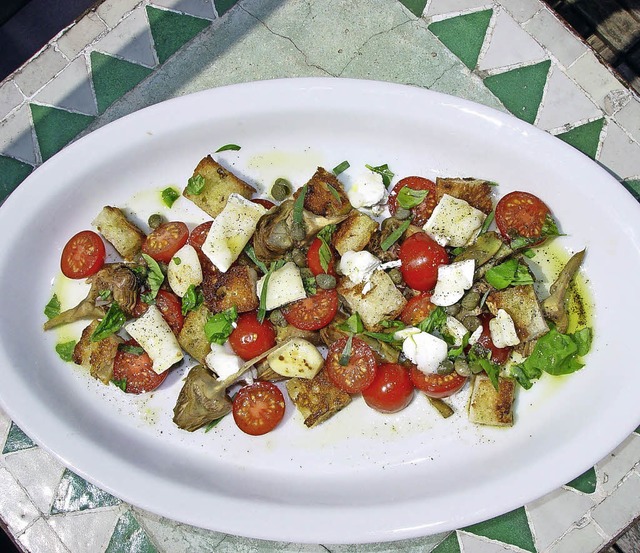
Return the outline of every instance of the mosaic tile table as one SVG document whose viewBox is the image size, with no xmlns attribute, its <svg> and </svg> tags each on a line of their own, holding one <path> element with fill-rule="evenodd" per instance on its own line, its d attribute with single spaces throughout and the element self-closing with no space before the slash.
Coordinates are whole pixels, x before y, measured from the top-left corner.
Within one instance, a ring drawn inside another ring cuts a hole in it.
<svg viewBox="0 0 640 553">
<path fill-rule="evenodd" d="M 640 197 L 640 101 L 538 0 L 199 0 L 107 0 L 61 34 L 23 68 L 0 84 L 0 194 L 5 197 L 40 164 L 79 136 L 132 111 L 175 96 L 232 83 L 280 77 L 321 76 L 364 78 L 404 83 L 465 97 L 513 114 L 563 139 L 610 170 L 636 198 Z M 499 517 L 451 533 L 393 543 L 363 546 L 305 545 L 250 540 L 189 527 L 134 508 L 79 478 L 34 444 L 6 415 L 0 413 L 0 518 L 19 545 L 30 552 L 62 552 L 341 551 L 417 551 L 481 553 L 513 551 L 592 552 L 605 547 L 640 514 L 640 429 L 587 473 L 537 501 Z"/>
</svg>

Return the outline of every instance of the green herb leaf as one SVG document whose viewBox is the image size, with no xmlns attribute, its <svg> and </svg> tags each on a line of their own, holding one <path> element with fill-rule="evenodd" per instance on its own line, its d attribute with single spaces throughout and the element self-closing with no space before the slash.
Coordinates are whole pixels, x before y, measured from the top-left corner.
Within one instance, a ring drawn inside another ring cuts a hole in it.
<svg viewBox="0 0 640 553">
<path fill-rule="evenodd" d="M 141 355 L 144 353 L 144 349 L 142 347 L 124 343 L 118 345 L 118 350 L 127 353 L 135 355 Z"/>
<path fill-rule="evenodd" d="M 119 331 L 126 321 L 126 316 L 116 301 L 113 301 L 108 311 L 102 320 L 97 326 L 91 336 L 90 341 L 95 342 L 99 341 Z"/>
<path fill-rule="evenodd" d="M 196 289 L 195 285 L 190 285 L 182 298 L 181 305 L 181 310 L 183 315 L 185 315 L 189 312 L 199 307 L 203 303 L 204 299 L 203 293 L 200 289 Z"/>
<path fill-rule="evenodd" d="M 63 361 L 70 362 L 73 360 L 73 353 L 77 342 L 74 340 L 70 341 L 56 344 L 55 349 L 59 356 Z"/>
<path fill-rule="evenodd" d="M 451 250 L 451 254 L 454 256 L 457 256 L 464 252 L 466 248 L 464 247 L 456 247 Z"/>
<path fill-rule="evenodd" d="M 104 301 L 107 301 L 111 296 L 111 290 L 107 289 L 106 289 L 99 292 L 99 298 Z"/>
<path fill-rule="evenodd" d="M 205 186 L 206 182 L 205 178 L 201 174 L 197 174 L 189 178 L 186 189 L 186 192 L 193 195 L 197 195 L 201 194 Z"/>
<path fill-rule="evenodd" d="M 238 313 L 236 308 L 235 306 L 217 314 L 216 314 L 209 318 L 205 324 L 204 331 L 207 338 L 211 343 L 216 343 L 222 346 L 226 342 L 234 328 L 233 323 L 235 323 L 238 317 Z"/>
<path fill-rule="evenodd" d="M 164 275 L 158 263 L 152 258 L 146 254 L 143 253 L 142 256 L 146 262 L 148 266 L 149 270 L 147 276 L 147 281 L 150 291 L 151 298 L 155 298 L 164 280 Z"/>
<path fill-rule="evenodd" d="M 543 372 L 535 367 L 526 366 L 524 363 L 510 366 L 510 373 L 521 387 L 528 390 L 532 387 L 533 383 L 532 381 L 538 379 Z"/>
<path fill-rule="evenodd" d="M 446 323 L 447 317 L 446 313 L 442 307 L 438 306 L 421 322 L 417 326 L 421 331 L 425 332 L 430 333 L 434 330 L 441 330 Z"/>
<path fill-rule="evenodd" d="M 534 256 L 535 258 L 536 253 L 534 250 L 530 249 L 525 249 L 521 251 L 521 254 L 530 259 L 532 259 Z"/>
<path fill-rule="evenodd" d="M 467 346 L 469 341 L 470 336 L 470 332 L 468 332 L 463 336 L 462 342 L 460 346 L 455 346 L 449 349 L 447 355 L 450 360 L 456 360 L 459 356 L 463 354 L 464 350 Z"/>
<path fill-rule="evenodd" d="M 560 233 L 555 221 L 551 215 L 547 214 L 539 236 L 530 238 L 528 237 L 520 236 L 510 230 L 509 235 L 513 237 L 510 242 L 510 247 L 515 250 L 535 245 L 540 242 L 540 240 L 549 237 L 560 236 L 564 236 L 564 234 Z"/>
<path fill-rule="evenodd" d="M 347 366 L 351 357 L 352 349 L 353 334 L 351 334 L 347 340 L 346 344 L 341 353 L 339 359 L 339 364 L 343 366 Z"/>
<path fill-rule="evenodd" d="M 241 149 L 242 148 L 238 145 L 234 144 L 227 144 L 223 146 L 222 146 L 215 151 L 215 153 L 232 150 L 233 151 L 237 151 Z"/>
<path fill-rule="evenodd" d="M 50 319 L 60 314 L 61 310 L 61 305 L 59 299 L 55 293 L 54 294 L 46 305 L 44 309 L 44 313 L 47 318 Z"/>
<path fill-rule="evenodd" d="M 577 346 L 577 355 L 582 356 L 586 355 L 590 350 L 592 342 L 593 334 L 591 327 L 586 327 L 570 335 Z"/>
<path fill-rule="evenodd" d="M 342 323 L 335 325 L 337 329 L 356 334 L 364 332 L 364 326 L 360 316 L 358 312 L 354 312 L 351 316 Z"/>
<path fill-rule="evenodd" d="M 479 234 L 482 234 L 486 232 L 489 228 L 495 217 L 495 211 L 491 211 L 487 217 L 486 217 L 484 222 L 480 230 Z"/>
<path fill-rule="evenodd" d="M 166 187 L 161 193 L 162 200 L 165 205 L 170 208 L 180 196 L 178 191 L 172 187 Z"/>
<path fill-rule="evenodd" d="M 425 199 L 429 192 L 428 190 L 415 190 L 406 185 L 401 188 L 397 196 L 397 201 L 400 206 L 406 209 L 411 209 L 419 205 Z"/>
<path fill-rule="evenodd" d="M 396 340 L 394 337 L 394 332 L 387 333 L 383 332 L 373 332 L 367 331 L 362 334 L 370 337 L 382 342 L 388 343 L 396 348 L 401 349 L 403 341 L 401 340 Z"/>
<path fill-rule="evenodd" d="M 307 191 L 307 183 L 301 189 L 300 193 L 296 199 L 294 204 L 292 216 L 294 223 L 301 224 L 304 222 L 303 217 L 304 204 Z"/>
<path fill-rule="evenodd" d="M 332 171 L 336 176 L 340 174 L 349 168 L 350 166 L 349 162 L 345 160 L 339 164 L 335 167 L 334 167 Z"/>
<path fill-rule="evenodd" d="M 375 167 L 367 164 L 366 168 L 372 171 L 381 175 L 384 183 L 385 187 L 387 187 L 391 184 L 391 180 L 394 178 L 394 174 L 389 168 L 387 164 L 380 165 Z"/>
<path fill-rule="evenodd" d="M 485 278 L 490 285 L 499 290 L 501 290 L 509 286 L 523 285 L 528 284 L 533 284 L 534 280 L 531 276 L 526 266 L 522 264 L 516 259 L 511 259 L 488 270 L 485 275 Z"/>
<path fill-rule="evenodd" d="M 264 263 L 257 258 L 255 251 L 251 244 L 248 243 L 243 250 L 246 254 L 261 271 L 265 274 L 268 272 L 268 268 Z"/>
<path fill-rule="evenodd" d="M 315 295 L 317 292 L 317 282 L 314 276 L 310 276 L 308 277 L 302 277 L 303 285 L 305 291 L 308 296 Z"/>
<path fill-rule="evenodd" d="M 406 219 L 380 243 L 380 246 L 383 251 L 387 251 L 396 241 L 400 239 L 402 235 L 406 232 L 411 223 L 411 219 Z"/>
<path fill-rule="evenodd" d="M 142 293 L 139 298 L 145 303 L 148 305 L 153 305 L 156 303 L 154 295 L 149 292 L 146 293 Z"/>
<path fill-rule="evenodd" d="M 479 344 L 474 344 L 468 355 L 468 362 L 471 364 L 477 364 L 482 368 L 489 378 L 493 386 L 497 390 L 499 390 L 499 376 L 501 369 L 500 365 L 495 364 L 490 360 L 491 352 L 489 351 L 483 351 L 482 347 L 477 347 Z"/>
<path fill-rule="evenodd" d="M 332 195 L 337 201 L 341 201 L 341 199 L 340 195 L 336 189 L 331 185 L 329 183 L 325 183 L 325 184 L 329 191 Z"/>
<path fill-rule="evenodd" d="M 392 328 L 398 330 L 402 330 L 400 329 L 406 328 L 406 326 L 402 321 L 398 320 L 381 320 L 380 325 L 384 328 Z"/>
<path fill-rule="evenodd" d="M 113 379 L 111 381 L 112 383 L 119 388 L 124 392 L 126 392 L 126 388 L 127 382 L 126 378 L 123 378 L 119 380 Z"/>
<path fill-rule="evenodd" d="M 326 273 L 328 272 L 330 263 L 333 257 L 329 244 L 332 235 L 336 227 L 335 225 L 328 225 L 321 230 L 316 236 L 321 240 L 321 246 L 319 250 L 319 258 L 322 269 Z"/>
<path fill-rule="evenodd" d="M 585 365 L 578 359 L 589 351 L 591 340 L 591 329 L 584 329 L 573 335 L 559 333 L 556 328 L 552 328 L 538 340 L 532 353 L 522 364 L 526 372 L 531 373 L 542 371 L 555 376 L 573 373 Z"/>
</svg>

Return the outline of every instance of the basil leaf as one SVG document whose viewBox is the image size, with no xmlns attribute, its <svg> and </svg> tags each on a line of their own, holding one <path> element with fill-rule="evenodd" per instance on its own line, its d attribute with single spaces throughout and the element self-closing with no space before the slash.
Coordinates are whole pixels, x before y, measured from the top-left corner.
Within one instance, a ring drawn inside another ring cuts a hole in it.
<svg viewBox="0 0 640 553">
<path fill-rule="evenodd" d="M 305 198 L 307 191 L 307 183 L 301 189 L 300 193 L 295 201 L 292 214 L 293 222 L 299 224 L 303 224 L 303 213 Z"/>
<path fill-rule="evenodd" d="M 534 256 L 535 258 L 536 253 L 534 250 L 528 248 L 521 251 L 521 254 L 530 259 L 532 259 Z"/>
<path fill-rule="evenodd" d="M 529 390 L 533 384 L 532 380 L 538 379 L 541 375 L 542 371 L 536 367 L 528 366 L 524 363 L 511 366 L 510 373 L 522 388 Z"/>
<path fill-rule="evenodd" d="M 50 300 L 46 305 L 44 309 L 44 313 L 47 318 L 50 319 L 60 314 L 61 310 L 61 305 L 58 296 L 54 293 Z"/>
<path fill-rule="evenodd" d="M 169 187 L 162 190 L 161 194 L 162 200 L 165 205 L 170 208 L 180 196 L 179 192 L 172 188 L 173 187 Z"/>
<path fill-rule="evenodd" d="M 495 211 L 491 211 L 489 215 L 486 217 L 484 222 L 480 230 L 479 234 L 482 234 L 486 232 L 495 218 Z"/>
<path fill-rule="evenodd" d="M 186 192 L 190 194 L 197 195 L 201 194 L 205 186 L 206 182 L 205 178 L 201 174 L 197 174 L 189 178 L 186 189 Z"/>
<path fill-rule="evenodd" d="M 382 342 L 388 343 L 393 346 L 401 349 L 403 341 L 394 339 L 394 333 L 374 332 L 367 331 L 362 334 L 370 337 Z"/>
<path fill-rule="evenodd" d="M 308 277 L 302 277 L 303 285 L 305 292 L 308 296 L 315 295 L 317 292 L 317 282 L 314 276 L 310 276 Z"/>
<path fill-rule="evenodd" d="M 142 347 L 124 343 L 123 344 L 119 344 L 118 349 L 120 351 L 131 354 L 136 355 L 141 355 L 144 353 L 144 349 Z"/>
<path fill-rule="evenodd" d="M 148 266 L 149 270 L 147 276 L 147 282 L 149 286 L 150 290 L 150 297 L 155 298 L 164 280 L 164 275 L 158 263 L 152 258 L 146 254 L 143 253 L 142 256 L 146 262 Z"/>
<path fill-rule="evenodd" d="M 406 328 L 406 326 L 402 321 L 398 320 L 384 320 L 380 322 L 380 324 L 383 328 L 393 328 L 397 330 L 402 330 L 400 329 Z"/>
<path fill-rule="evenodd" d="M 340 195 L 336 189 L 331 185 L 327 183 L 325 183 L 325 184 L 329 191 L 332 195 L 337 201 L 341 201 L 341 199 Z"/>
<path fill-rule="evenodd" d="M 124 392 L 126 392 L 126 388 L 127 382 L 126 378 L 123 378 L 119 380 L 113 379 L 111 381 L 112 383 L 119 388 Z"/>
<path fill-rule="evenodd" d="M 529 273 L 528 268 L 520 263 L 517 259 L 511 259 L 488 270 L 484 277 L 490 285 L 499 290 L 503 289 L 511 285 L 516 285 L 533 284 L 534 280 Z"/>
<path fill-rule="evenodd" d="M 203 293 L 200 289 L 196 289 L 195 285 L 191 284 L 187 290 L 182 298 L 181 305 L 181 310 L 183 315 L 185 315 L 189 312 L 199 307 L 203 303 L 204 299 Z"/>
<path fill-rule="evenodd" d="M 120 330 L 126 321 L 126 316 L 116 301 L 113 301 L 108 311 L 102 320 L 97 326 L 91 336 L 90 341 L 95 342 L 99 341 L 115 333 Z"/>
<path fill-rule="evenodd" d="M 220 152 L 232 150 L 233 151 L 238 151 L 242 148 L 238 145 L 234 144 L 229 144 L 222 146 L 215 151 L 214 153 L 218 153 Z"/>
<path fill-rule="evenodd" d="M 366 164 L 366 168 L 372 171 L 381 175 L 384 183 L 385 187 L 389 186 L 394 176 L 394 174 L 389 168 L 387 164 L 384 164 L 376 167 Z"/>
<path fill-rule="evenodd" d="M 331 224 L 326 226 L 318 232 L 317 236 L 328 243 L 330 242 L 333 235 L 336 229 L 336 225 L 335 224 Z"/>
<path fill-rule="evenodd" d="M 545 237 L 554 236 L 560 236 L 562 235 L 559 231 L 557 224 L 553 217 L 548 213 L 546 214 L 545 220 L 543 224 L 541 232 L 541 236 Z"/>
<path fill-rule="evenodd" d="M 442 307 L 438 306 L 421 322 L 417 326 L 421 331 L 429 333 L 435 330 L 441 330 L 446 323 L 447 317 L 446 313 Z"/>
<path fill-rule="evenodd" d="M 70 341 L 56 344 L 55 349 L 59 356 L 63 361 L 70 362 L 73 360 L 73 353 L 77 342 L 74 340 Z"/>
<path fill-rule="evenodd" d="M 339 359 L 339 364 L 343 366 L 347 366 L 351 357 L 352 349 L 353 334 L 351 334 L 347 340 L 346 344 L 341 353 Z"/>
<path fill-rule="evenodd" d="M 411 209 L 419 205 L 425 199 L 429 192 L 428 190 L 415 190 L 406 185 L 400 189 L 400 190 L 397 196 L 397 201 L 400 206 L 406 209 Z"/>
<path fill-rule="evenodd" d="M 106 289 L 99 292 L 99 298 L 104 301 L 106 301 L 110 298 L 111 294 L 111 290 L 107 289 Z"/>
<path fill-rule="evenodd" d="M 236 308 L 235 306 L 217 314 L 216 314 L 209 318 L 205 324 L 204 331 L 207 338 L 211 343 L 216 343 L 222 346 L 226 342 L 234 328 L 233 323 L 235 323 L 238 317 L 238 313 Z"/>
<path fill-rule="evenodd" d="M 586 355 L 590 350 L 592 342 L 593 333 L 591 327 L 586 327 L 572 334 L 571 336 L 577 346 L 577 355 L 582 356 Z"/>
<path fill-rule="evenodd" d="M 468 355 L 468 363 L 479 365 L 489 378 L 493 386 L 497 390 L 499 390 L 499 376 L 501 369 L 500 365 L 493 363 L 490 359 L 491 352 L 481 353 L 479 352 L 479 348 L 474 344 Z"/>
<path fill-rule="evenodd" d="M 262 272 L 265 275 L 268 271 L 267 266 L 261 261 L 257 257 L 254 249 L 251 244 L 247 244 L 244 249 L 245 253 Z"/>
<path fill-rule="evenodd" d="M 335 325 L 337 329 L 356 334 L 364 332 L 364 326 L 360 316 L 358 312 L 354 312 L 351 316 L 342 323 Z"/>
<path fill-rule="evenodd" d="M 345 160 L 339 164 L 335 167 L 334 167 L 332 171 L 336 176 L 348 169 L 350 166 L 349 162 Z"/>
<path fill-rule="evenodd" d="M 266 315 L 266 302 L 268 286 L 272 273 L 280 268 L 285 264 L 285 260 L 279 260 L 275 262 L 272 262 L 264 278 L 264 282 L 261 290 L 259 306 L 257 316 L 259 322 L 262 323 Z"/>
<path fill-rule="evenodd" d="M 464 350 L 467 346 L 469 341 L 470 336 L 470 332 L 466 332 L 463 338 L 460 346 L 455 346 L 449 349 L 447 355 L 449 360 L 456 360 L 459 356 L 463 354 Z"/>
<path fill-rule="evenodd" d="M 590 343 L 590 329 L 586 332 L 580 331 L 577 339 L 572 335 L 562 334 L 552 327 L 545 335 L 538 339 L 532 353 L 523 363 L 525 370 L 530 371 L 543 371 L 555 376 L 569 374 L 578 370 L 585 365 L 578 360 L 580 353 L 585 351 Z"/>
<path fill-rule="evenodd" d="M 564 234 L 559 232 L 556 222 L 550 214 L 547 214 L 539 236 L 533 237 L 529 237 L 521 236 L 514 232 L 510 231 L 509 234 L 514 237 L 510 241 L 510 247 L 514 250 L 531 246 L 538 244 L 544 238 L 558 236 L 564 236 Z"/>
<path fill-rule="evenodd" d="M 329 243 L 337 225 L 332 224 L 325 227 L 316 235 L 321 241 L 321 246 L 319 250 L 319 261 L 324 272 L 327 273 L 333 257 Z"/>
<path fill-rule="evenodd" d="M 399 240 L 411 224 L 411 219 L 406 219 L 380 243 L 380 246 L 383 251 L 387 251 L 397 240 Z"/>
</svg>

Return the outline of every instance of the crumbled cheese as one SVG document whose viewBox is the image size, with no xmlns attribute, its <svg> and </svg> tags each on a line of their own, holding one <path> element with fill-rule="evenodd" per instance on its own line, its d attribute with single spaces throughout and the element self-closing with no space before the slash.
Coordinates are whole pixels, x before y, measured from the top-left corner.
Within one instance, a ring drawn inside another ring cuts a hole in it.
<svg viewBox="0 0 640 553">
<path fill-rule="evenodd" d="M 236 373 L 241 369 L 243 362 L 232 350 L 228 342 L 222 345 L 213 342 L 211 345 L 211 351 L 205 358 L 205 364 L 213 371 L 217 374 L 219 379 L 223 380 Z"/>
<path fill-rule="evenodd" d="M 476 329 L 471 335 L 468 342 L 468 345 L 473 346 L 479 340 L 483 330 L 482 325 L 481 325 L 476 328 Z"/>
<path fill-rule="evenodd" d="M 446 322 L 443 329 L 444 333 L 450 336 L 454 339 L 454 346 L 458 346 L 462 345 L 464 337 L 468 332 L 468 330 L 459 320 L 452 316 L 447 316 Z"/>
<path fill-rule="evenodd" d="M 442 265 L 438 267 L 438 279 L 433 293 L 431 297 L 431 302 L 435 305 L 446 307 L 454 304 L 462 298 L 465 291 L 472 287 L 475 267 L 475 260 L 470 259 L 462 261 L 456 262 L 449 265 Z"/>
<path fill-rule="evenodd" d="M 426 374 L 436 373 L 439 366 L 447 357 L 448 348 L 447 343 L 443 340 L 426 332 L 418 331 L 417 333 L 413 332 L 407 335 L 403 342 L 402 349 L 405 356 L 415 364 L 420 371 Z"/>
<path fill-rule="evenodd" d="M 503 348 L 509 346 L 519 345 L 520 341 L 517 335 L 513 320 L 509 314 L 503 309 L 499 309 L 495 317 L 489 321 L 489 328 L 493 344 L 498 348 Z"/>
<path fill-rule="evenodd" d="M 351 204 L 354 208 L 371 207 L 378 205 L 384 200 L 386 189 L 381 175 L 367 169 L 352 176 L 351 171 L 346 171 L 341 177 L 345 183 L 346 193 Z"/>
<path fill-rule="evenodd" d="M 477 236 L 486 218 L 485 214 L 472 206 L 464 200 L 444 194 L 423 228 L 432 238 L 442 246 L 461 247 L 471 243 Z"/>
<path fill-rule="evenodd" d="M 374 272 L 382 267 L 382 263 L 378 258 L 366 250 L 356 252 L 348 249 L 343 255 L 338 265 L 338 271 L 349 278 L 354 284 L 366 283 L 362 290 L 363 296 L 370 290 L 371 286 L 370 279 Z"/>
</svg>

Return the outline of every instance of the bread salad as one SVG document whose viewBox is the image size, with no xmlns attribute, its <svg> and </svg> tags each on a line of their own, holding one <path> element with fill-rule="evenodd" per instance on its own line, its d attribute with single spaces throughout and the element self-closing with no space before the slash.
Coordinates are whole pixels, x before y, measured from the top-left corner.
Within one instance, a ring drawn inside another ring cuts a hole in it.
<svg viewBox="0 0 640 553">
<path fill-rule="evenodd" d="M 185 430 L 209 429 L 230 413 L 242 432 L 261 436 L 278 426 L 287 408 L 297 408 L 306 427 L 313 427 L 336 415 L 360 393 L 368 406 L 384 414 L 404 410 L 421 392 L 444 418 L 454 413 L 447 397 L 465 393 L 469 420 L 482 425 L 509 426 L 514 422 L 514 401 L 519 388 L 529 389 L 543 374 L 564 375 L 580 369 L 593 337 L 590 326 L 569 316 L 569 296 L 575 293 L 574 280 L 586 252 L 580 251 L 570 258 L 548 290 L 537 281 L 532 268 L 541 244 L 561 234 L 548 206 L 532 192 L 514 191 L 499 198 L 496 183 L 474 178 L 396 177 L 387 165 L 353 168 L 345 161 L 331 171 L 320 167 L 305 184 L 280 178 L 268 185 L 268 198 L 256 198 L 257 190 L 209 156 L 199 162 L 182 193 L 171 187 L 160 192 L 169 209 L 176 200 L 193 202 L 210 219 L 196 226 L 155 213 L 142 229 L 119 207 L 105 206 L 92 223 L 94 230 L 83 230 L 68 241 L 61 254 L 62 278 L 87 280 L 87 298 L 66 311 L 55 293 L 45 308 L 46 330 L 80 320 L 88 323 L 78 340 L 56 344 L 61 358 L 85 367 L 94 378 L 132 394 L 151 393 L 178 366 L 188 367 L 174 410 L 174 424 Z M 119 257 L 106 253 L 105 242 L 112 245 Z"/>
</svg>

